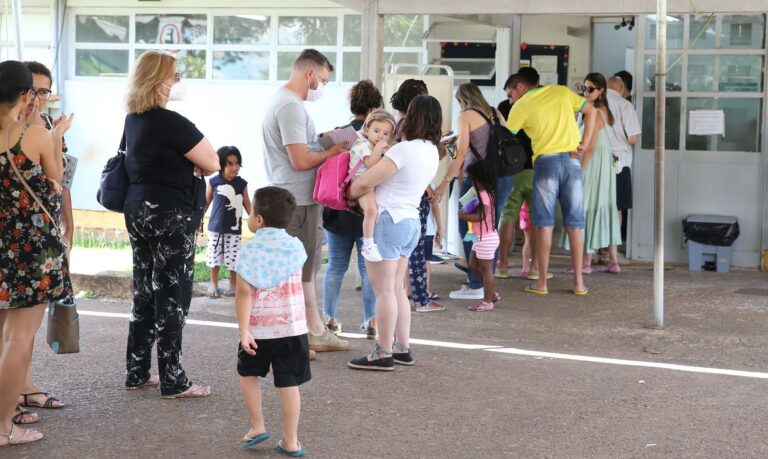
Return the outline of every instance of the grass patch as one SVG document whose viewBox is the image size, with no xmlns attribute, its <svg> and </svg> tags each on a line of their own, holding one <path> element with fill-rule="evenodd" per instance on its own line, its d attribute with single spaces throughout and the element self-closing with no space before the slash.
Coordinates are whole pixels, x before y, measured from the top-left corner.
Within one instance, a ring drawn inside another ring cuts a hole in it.
<svg viewBox="0 0 768 459">
<path fill-rule="evenodd" d="M 194 277 L 194 282 L 210 282 L 210 268 L 206 267 L 206 262 L 203 260 L 195 260 Z M 219 281 L 224 280 L 230 280 L 230 272 L 225 266 L 221 266 L 219 272 Z"/>
</svg>

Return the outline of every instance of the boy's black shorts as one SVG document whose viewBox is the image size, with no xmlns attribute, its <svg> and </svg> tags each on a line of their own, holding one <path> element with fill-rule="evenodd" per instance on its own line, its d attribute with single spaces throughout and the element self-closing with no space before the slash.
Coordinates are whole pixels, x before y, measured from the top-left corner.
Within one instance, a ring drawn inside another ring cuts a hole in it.
<svg viewBox="0 0 768 459">
<path fill-rule="evenodd" d="M 237 370 L 239 375 L 245 377 L 265 377 L 269 372 L 271 366 L 274 377 L 274 387 L 291 387 L 301 385 L 311 379 L 309 356 L 308 334 L 298 336 L 270 339 L 256 340 L 258 346 L 255 357 L 248 354 L 238 344 L 238 359 Z"/>
</svg>

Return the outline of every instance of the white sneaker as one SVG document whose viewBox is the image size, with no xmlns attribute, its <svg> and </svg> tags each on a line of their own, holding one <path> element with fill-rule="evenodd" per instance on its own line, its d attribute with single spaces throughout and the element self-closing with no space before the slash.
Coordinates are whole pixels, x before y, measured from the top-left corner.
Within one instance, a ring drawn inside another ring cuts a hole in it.
<svg viewBox="0 0 768 459">
<path fill-rule="evenodd" d="M 462 286 L 460 290 L 450 292 L 449 297 L 451 299 L 469 299 L 473 300 L 478 299 L 484 299 L 484 289 L 482 288 L 473 289 L 466 286 Z"/>
<path fill-rule="evenodd" d="M 378 250 L 376 244 L 371 244 L 367 245 L 363 245 L 361 252 L 366 261 L 373 262 L 379 262 L 383 260 L 383 259 Z"/>
</svg>

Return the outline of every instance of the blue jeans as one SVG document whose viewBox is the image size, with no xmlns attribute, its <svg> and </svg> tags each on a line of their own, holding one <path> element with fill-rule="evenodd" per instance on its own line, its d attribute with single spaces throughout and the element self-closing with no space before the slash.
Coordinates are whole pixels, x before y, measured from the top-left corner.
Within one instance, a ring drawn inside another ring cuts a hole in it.
<svg viewBox="0 0 768 459">
<path fill-rule="evenodd" d="M 514 190 L 514 184 L 512 175 L 498 178 L 496 194 L 496 212 L 495 216 L 496 224 L 498 225 L 502 210 L 508 198 Z M 462 241 L 466 258 L 468 263 L 470 259 L 472 246 L 472 241 L 463 241 L 464 237 L 468 231 L 467 221 L 459 220 L 459 231 Z M 468 276 L 469 287 L 473 289 L 477 289 L 482 287 L 482 283 L 471 270 Z M 463 196 L 473 185 L 471 178 L 465 177 L 461 184 L 459 196 Z M 493 264 L 494 273 L 498 256 L 498 249 Z"/>
<path fill-rule="evenodd" d="M 360 252 L 362 245 L 362 239 L 326 231 L 326 237 L 329 249 L 329 260 L 323 283 L 323 309 L 324 315 L 337 319 L 337 314 L 341 287 L 344 276 L 348 269 L 353 246 L 357 245 L 357 253 L 358 269 L 361 276 L 362 293 L 364 314 L 364 325 L 375 316 L 375 295 L 368 281 L 364 258 Z"/>
<path fill-rule="evenodd" d="M 541 155 L 534 165 L 532 222 L 535 227 L 553 227 L 555 223 L 555 211 L 557 202 L 559 200 L 563 217 L 563 227 L 568 228 L 584 228 L 585 220 L 583 206 L 584 194 L 582 169 L 578 159 L 571 157 L 569 153 Z"/>
</svg>

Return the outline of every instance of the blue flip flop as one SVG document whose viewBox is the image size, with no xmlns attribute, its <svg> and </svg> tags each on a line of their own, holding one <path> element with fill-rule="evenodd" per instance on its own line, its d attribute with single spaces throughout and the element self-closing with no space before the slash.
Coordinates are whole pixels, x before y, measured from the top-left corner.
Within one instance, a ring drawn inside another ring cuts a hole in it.
<svg viewBox="0 0 768 459">
<path fill-rule="evenodd" d="M 305 450 L 299 443 L 299 449 L 295 451 L 289 451 L 285 449 L 282 445 L 282 441 L 281 439 L 275 449 L 278 453 L 286 455 L 292 457 L 303 457 L 305 454 Z"/>
<path fill-rule="evenodd" d="M 270 438 L 270 433 L 266 432 L 259 435 L 251 439 L 246 441 L 241 447 L 241 449 L 247 449 L 266 440 Z"/>
</svg>

